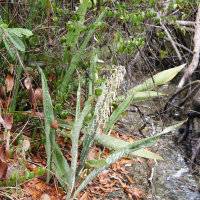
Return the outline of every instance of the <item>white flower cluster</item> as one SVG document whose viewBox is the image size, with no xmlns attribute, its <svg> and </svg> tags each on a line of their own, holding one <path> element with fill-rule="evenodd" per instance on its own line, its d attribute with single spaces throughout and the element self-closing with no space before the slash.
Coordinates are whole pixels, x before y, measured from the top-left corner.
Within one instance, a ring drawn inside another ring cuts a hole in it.
<svg viewBox="0 0 200 200">
<path fill-rule="evenodd" d="M 96 122 L 98 122 L 98 127 L 96 131 L 96 134 L 100 134 L 108 121 L 110 114 L 112 111 L 112 104 L 116 97 L 116 91 L 120 85 L 123 80 L 124 76 L 126 71 L 124 66 L 113 66 L 112 72 L 113 70 L 114 72 L 109 79 L 107 79 L 105 86 L 102 92 L 101 96 L 100 96 L 95 108 L 95 115 L 97 116 L 96 118 Z"/>
</svg>

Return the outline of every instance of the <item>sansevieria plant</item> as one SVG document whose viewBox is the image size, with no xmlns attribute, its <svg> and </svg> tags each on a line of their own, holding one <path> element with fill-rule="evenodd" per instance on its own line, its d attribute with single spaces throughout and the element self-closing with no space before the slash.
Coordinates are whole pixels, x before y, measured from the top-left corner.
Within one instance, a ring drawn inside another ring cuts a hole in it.
<svg viewBox="0 0 200 200">
<path fill-rule="evenodd" d="M 112 66 L 113 72 L 111 76 L 106 82 L 102 84 L 102 92 L 96 104 L 93 116 L 88 125 L 89 126 L 83 126 L 84 119 L 91 110 L 93 103 L 94 95 L 90 96 L 85 105 L 82 111 L 80 111 L 80 102 L 81 88 L 80 83 L 77 93 L 77 100 L 75 121 L 72 126 L 63 120 L 57 120 L 61 122 L 58 126 L 71 128 L 70 136 L 72 141 L 72 147 L 71 151 L 72 155 L 71 168 L 68 164 L 55 140 L 55 130 L 51 126 L 55 118 L 53 113 L 53 109 L 50 96 L 48 90 L 47 82 L 43 71 L 38 67 L 41 74 L 42 81 L 45 125 L 46 142 L 45 146 L 47 155 L 47 182 L 49 182 L 51 170 L 53 172 L 62 186 L 67 191 L 67 195 L 66 199 L 74 199 L 81 190 L 102 171 L 121 158 L 130 154 L 150 158 L 163 159 L 159 156 L 142 148 L 145 148 L 154 144 L 162 134 L 169 132 L 182 124 L 183 122 L 169 127 L 164 130 L 160 134 L 131 143 L 120 140 L 107 135 L 106 134 L 114 123 L 118 120 L 122 112 L 124 112 L 129 106 L 131 102 L 147 99 L 155 96 L 155 92 L 150 91 L 156 86 L 163 84 L 171 80 L 185 65 L 181 65 L 181 66 L 166 70 L 157 74 L 151 78 L 147 79 L 144 83 L 135 87 L 128 92 L 128 97 L 121 96 L 122 103 L 110 115 L 110 111 L 114 100 L 116 100 L 116 93 L 123 79 L 125 72 L 125 68 L 122 66 Z M 105 159 L 93 160 L 91 162 L 95 168 L 94 169 L 81 184 L 71 197 L 72 192 L 76 185 L 79 179 L 79 176 L 87 160 L 88 152 L 94 141 L 113 149 L 116 151 Z M 80 131 L 86 134 L 83 144 L 83 148 L 78 167 L 77 166 L 78 148 L 79 148 L 78 144 Z"/>
</svg>

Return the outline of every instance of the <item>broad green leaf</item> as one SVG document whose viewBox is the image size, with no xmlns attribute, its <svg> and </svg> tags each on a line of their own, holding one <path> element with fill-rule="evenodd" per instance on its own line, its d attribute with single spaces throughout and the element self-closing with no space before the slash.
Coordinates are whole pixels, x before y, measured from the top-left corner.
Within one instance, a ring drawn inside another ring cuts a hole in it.
<svg viewBox="0 0 200 200">
<path fill-rule="evenodd" d="M 111 136 L 109 136 L 105 134 L 100 134 L 102 135 L 97 135 L 95 138 L 95 142 L 96 140 L 99 144 L 103 144 L 102 145 L 115 150 L 119 150 L 124 148 L 130 144 L 132 144 L 131 143 L 115 138 Z M 163 158 L 156 154 L 152 152 L 146 150 L 142 148 L 142 149 L 137 150 L 132 153 L 131 154 L 131 155 L 140 156 L 146 158 L 154 158 L 159 160 L 163 160 Z"/>
<path fill-rule="evenodd" d="M 136 102 L 142 101 L 146 100 L 150 98 L 154 98 L 159 96 L 163 96 L 165 94 L 154 92 L 156 91 L 146 91 L 142 92 L 137 92 L 134 96 L 133 101 Z M 118 97 L 117 97 L 115 101 L 122 101 L 126 98 L 124 97 L 126 96 L 122 95 Z"/>
<path fill-rule="evenodd" d="M 3 37 L 3 41 L 8 52 L 13 60 L 15 60 L 17 56 L 16 55 L 14 50 L 10 43 L 4 35 Z"/>
<path fill-rule="evenodd" d="M 137 150 L 131 153 L 131 155 L 138 156 L 146 158 L 155 159 L 160 160 L 164 160 L 162 157 L 152 152 L 145 149 L 141 149 Z"/>
<path fill-rule="evenodd" d="M 94 5 L 96 6 L 97 2 L 97 0 L 93 0 Z"/>
<path fill-rule="evenodd" d="M 82 127 L 83 121 L 86 115 L 87 115 L 91 108 L 91 104 L 94 98 L 94 96 L 91 96 L 86 103 L 86 104 L 83 110 L 79 115 L 76 121 L 74 122 L 73 127 L 70 134 L 71 134 L 72 143 L 72 147 L 71 154 L 72 154 L 71 169 L 70 177 L 68 190 L 67 193 L 67 198 L 65 199 L 69 199 L 71 195 L 72 191 L 74 187 L 76 174 L 76 169 L 78 153 L 78 146 L 79 134 Z"/>
<path fill-rule="evenodd" d="M 144 91 L 151 90 L 156 86 L 161 85 L 169 81 L 174 78 L 177 74 L 177 73 L 183 69 L 186 64 L 184 64 L 178 67 L 173 68 L 166 70 L 163 71 L 153 76 L 153 80 L 152 79 L 152 78 L 147 79 L 144 83 L 135 87 L 130 90 L 129 89 L 128 95 L 130 95 L 134 92 L 140 92 Z M 155 82 L 155 86 L 154 84 Z M 154 80 L 154 83 L 153 81 Z"/>
<path fill-rule="evenodd" d="M 35 172 L 33 171 L 32 170 L 29 174 L 29 179 L 31 179 L 35 176 Z"/>
<path fill-rule="evenodd" d="M 11 33 L 12 33 L 18 37 L 22 37 L 22 34 L 13 28 L 8 31 Z"/>
<path fill-rule="evenodd" d="M 134 149 L 138 149 L 146 147 L 148 147 L 154 144 L 162 134 L 159 134 L 157 135 L 143 139 L 139 140 L 129 144 L 125 147 L 121 148 L 124 149 L 122 148 Z"/>
<path fill-rule="evenodd" d="M 42 83 L 43 95 L 44 115 L 45 127 L 45 131 L 46 139 L 45 148 L 47 156 L 47 183 L 49 183 L 51 174 L 51 168 L 55 174 L 56 177 L 63 188 L 67 189 L 67 184 L 66 184 L 69 180 L 69 175 L 70 169 L 68 164 L 60 149 L 55 140 L 55 131 L 54 129 L 50 127 L 54 119 L 53 109 L 50 95 L 49 95 L 47 83 L 46 78 L 43 72 L 39 66 L 38 65 L 38 69 L 41 74 Z"/>
<path fill-rule="evenodd" d="M 54 130 L 50 127 L 54 120 L 53 109 L 50 95 L 49 95 L 47 83 L 46 78 L 43 72 L 39 66 L 38 65 L 38 69 L 41 74 L 42 83 L 43 95 L 44 120 L 45 122 L 45 131 L 46 139 L 45 148 L 47 156 L 47 180 L 46 178 L 47 184 L 49 184 L 51 173 L 52 152 L 52 147 L 54 135 Z"/>
<path fill-rule="evenodd" d="M 1 19 L 0 21 L 0 25 L 5 24 Z"/>
<path fill-rule="evenodd" d="M 48 121 L 50 125 L 53 123 L 54 119 L 53 108 L 50 95 L 48 91 L 48 87 L 47 83 L 46 78 L 42 70 L 41 71 L 42 86 L 43 92 L 43 98 L 44 112 L 44 116 Z"/>
<path fill-rule="evenodd" d="M 22 41 L 15 35 L 11 33 L 7 33 L 8 36 L 11 41 L 15 47 L 16 48 L 21 51 L 25 51 L 25 47 Z"/>
<path fill-rule="evenodd" d="M 69 179 L 70 169 L 67 161 L 63 155 L 60 149 L 60 148 L 56 142 L 54 137 L 53 137 L 53 141 L 52 150 L 53 148 L 52 159 L 51 168 L 55 175 L 57 179 L 63 188 L 67 191 L 67 186 L 69 182 Z M 55 135 L 55 131 L 52 127 L 51 129 L 53 136 L 56 136 Z"/>
<path fill-rule="evenodd" d="M 27 170 L 25 172 L 25 180 L 28 180 L 29 178 L 30 172 L 31 171 Z"/>
<path fill-rule="evenodd" d="M 44 8 L 47 4 L 49 2 L 47 1 L 49 0 L 42 0 L 42 4 Z"/>
<path fill-rule="evenodd" d="M 38 177 L 42 176 L 45 172 L 45 168 L 39 168 L 38 173 Z"/>
<path fill-rule="evenodd" d="M 134 24 L 137 20 L 137 18 L 135 14 L 134 13 L 131 17 L 132 24 L 133 22 Z"/>
<path fill-rule="evenodd" d="M 105 165 L 107 165 L 107 163 L 104 159 L 101 159 L 97 160 L 88 160 L 85 164 L 84 168 L 89 169 L 95 167 L 95 168 L 98 167 L 96 168 L 103 167 Z"/>
<path fill-rule="evenodd" d="M 28 37 L 33 35 L 33 34 L 30 30 L 21 28 L 14 28 L 10 29 L 13 31 L 17 31 L 17 32 L 24 35 Z"/>
<path fill-rule="evenodd" d="M 9 29 L 8 30 L 8 25 L 4 23 L 2 24 L 0 24 L 0 28 L 1 26 L 4 30 L 8 31 Z"/>
</svg>

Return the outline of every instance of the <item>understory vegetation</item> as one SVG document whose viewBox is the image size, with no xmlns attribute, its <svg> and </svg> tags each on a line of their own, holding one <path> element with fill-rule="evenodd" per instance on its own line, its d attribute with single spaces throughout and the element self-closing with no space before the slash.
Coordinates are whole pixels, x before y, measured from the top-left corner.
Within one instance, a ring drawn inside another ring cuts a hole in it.
<svg viewBox="0 0 200 200">
<path fill-rule="evenodd" d="M 133 105 L 141 115 L 141 120 L 145 125 L 144 114 L 141 110 L 144 100 L 149 99 L 160 103 L 160 108 L 156 110 L 152 109 L 152 113 L 158 116 L 166 111 L 173 98 L 169 99 L 162 93 L 158 92 L 157 86 L 169 83 L 177 74 L 185 69 L 189 56 L 199 56 L 199 51 L 191 51 L 198 41 L 200 10 L 199 1 L 185 0 L 164 1 L 128 0 L 124 1 L 110 0 L 73 0 L 69 1 L 55 0 L 42 0 L 10 1 L 0 2 L 1 13 L 0 18 L 0 120 L 1 127 L 0 138 L 0 199 L 13 198 L 26 198 L 25 188 L 30 180 L 41 177 L 48 186 L 54 177 L 55 181 L 62 193 L 62 199 L 75 199 L 92 180 L 114 163 L 123 157 L 136 156 L 153 159 L 164 160 L 160 156 L 150 151 L 146 148 L 156 143 L 160 136 L 169 132 L 183 124 L 183 122 L 163 128 L 161 132 L 150 137 L 139 135 L 136 141 L 125 141 L 112 135 L 116 128 L 118 120 L 127 113 L 124 112 Z M 177 92 L 189 81 L 189 76 L 184 75 L 177 88 Z M 130 199 L 140 199 L 143 195 L 137 195 L 130 192 Z M 97 156 L 91 156 L 91 149 L 98 147 Z M 191 37 L 194 32 L 196 36 L 193 43 Z M 106 148 L 112 150 L 105 156 Z M 35 169 L 29 166 L 34 163 Z M 139 134 L 145 128 L 140 129 Z"/>
</svg>

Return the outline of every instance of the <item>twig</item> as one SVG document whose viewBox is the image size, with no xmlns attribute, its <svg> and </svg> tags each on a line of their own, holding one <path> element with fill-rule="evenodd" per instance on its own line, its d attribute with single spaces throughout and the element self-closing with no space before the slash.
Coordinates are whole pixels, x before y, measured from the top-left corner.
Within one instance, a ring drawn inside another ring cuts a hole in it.
<svg viewBox="0 0 200 200">
<path fill-rule="evenodd" d="M 189 32 L 195 32 L 195 29 L 183 26 L 179 26 L 176 28 L 180 29 L 185 30 Z"/>
<path fill-rule="evenodd" d="M 180 107 L 184 104 L 189 97 L 194 94 L 194 93 L 200 86 L 200 84 L 198 85 L 194 88 L 193 89 L 180 103 L 177 105 Z"/>
<path fill-rule="evenodd" d="M 191 188 L 187 182 L 179 178 L 177 178 L 172 175 L 171 176 L 171 177 L 181 182 L 185 183 L 185 184 L 190 191 L 191 189 L 191 191 L 199 193 L 199 191 L 192 188 Z"/>
<path fill-rule="evenodd" d="M 184 49 L 190 53 L 193 54 L 193 51 L 192 51 L 183 45 L 178 43 L 174 41 L 174 43 L 175 45 L 180 47 Z M 164 39 L 169 41 L 171 40 L 167 37 L 164 37 Z"/>
<path fill-rule="evenodd" d="M 193 82 L 192 82 L 183 87 L 179 90 L 177 91 L 169 98 L 168 102 L 164 105 L 163 110 L 161 107 L 161 110 L 166 111 L 167 107 L 169 104 L 176 96 L 189 87 L 196 84 L 200 84 L 200 80 L 198 80 Z"/>
<path fill-rule="evenodd" d="M 169 39 L 169 40 L 171 43 L 179 59 L 180 63 L 183 63 L 183 60 L 181 55 L 174 42 L 170 34 L 164 24 L 160 22 L 162 27 L 167 35 Z"/>
</svg>

